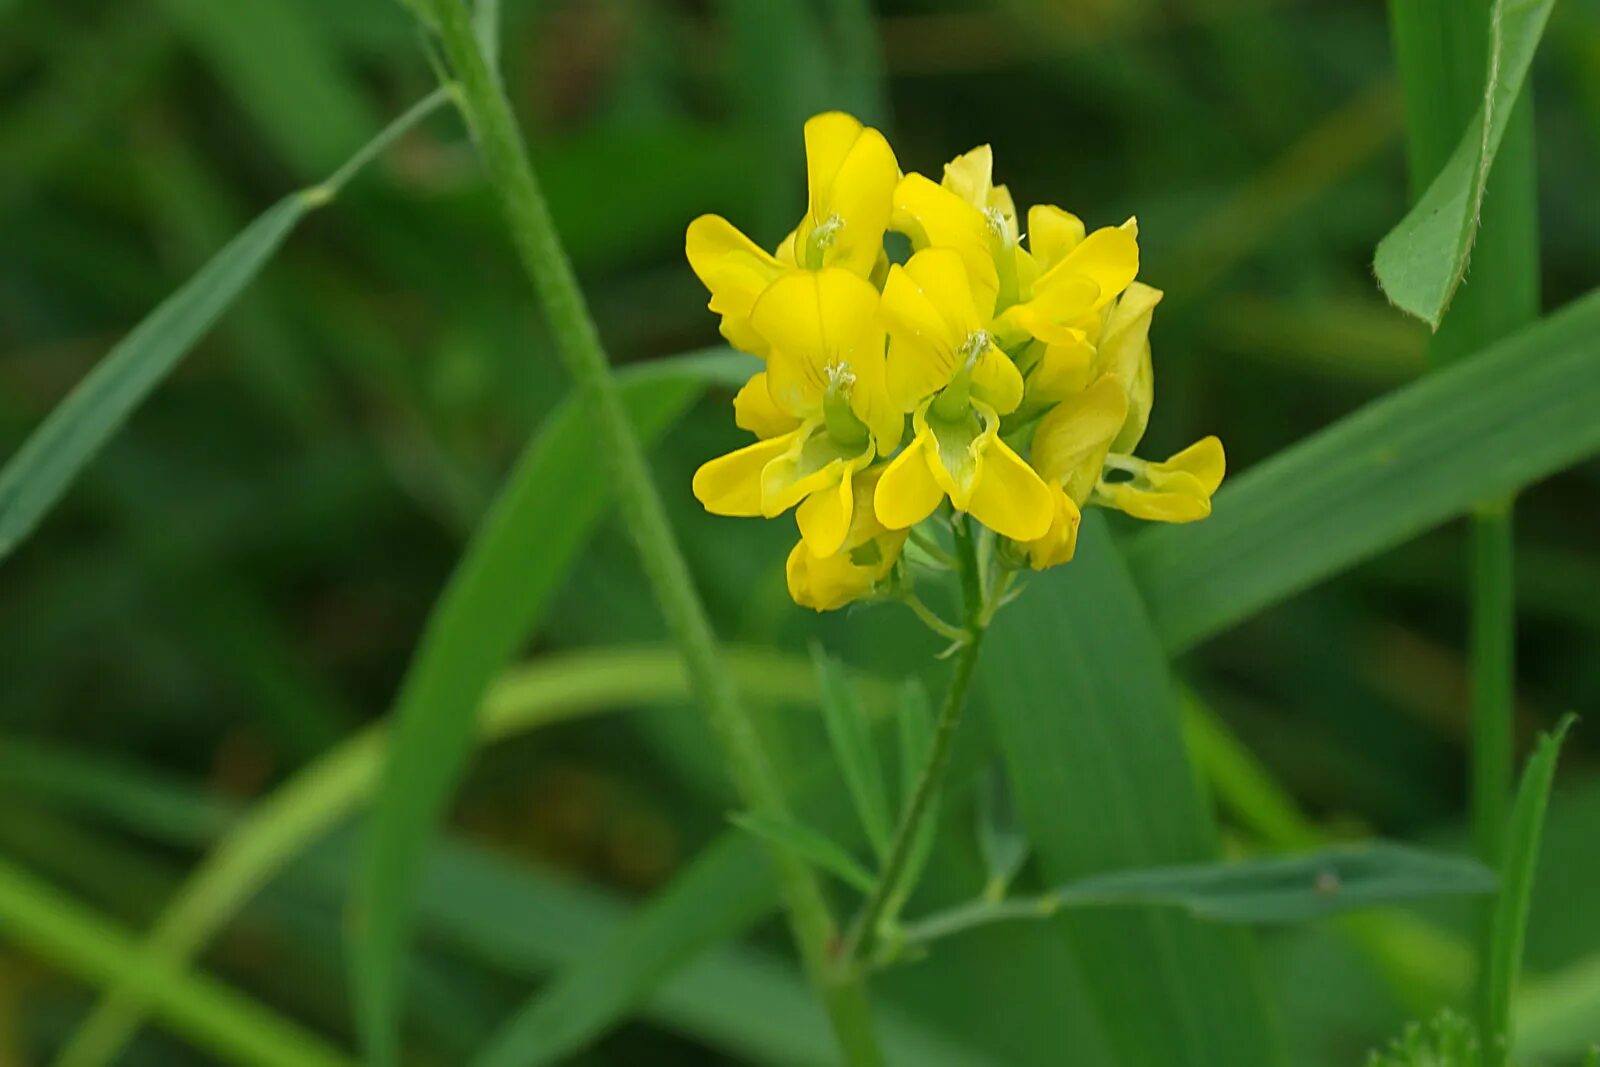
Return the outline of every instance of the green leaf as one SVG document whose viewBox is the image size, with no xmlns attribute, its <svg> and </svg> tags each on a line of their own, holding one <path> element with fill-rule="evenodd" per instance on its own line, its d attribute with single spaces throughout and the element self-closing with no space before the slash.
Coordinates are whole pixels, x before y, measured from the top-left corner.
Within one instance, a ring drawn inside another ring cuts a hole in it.
<svg viewBox="0 0 1600 1067">
<path fill-rule="evenodd" d="M 1483 1067 L 1484 1061 L 1482 1046 L 1479 1036 L 1470 1022 L 1446 1009 L 1425 1025 L 1414 1022 L 1408 1024 L 1401 1037 L 1393 1040 L 1386 1049 L 1372 1053 L 1366 1067 Z"/>
<path fill-rule="evenodd" d="M 748 812 L 731 815 L 731 821 L 740 828 L 765 840 L 792 850 L 812 864 L 833 874 L 841 880 L 865 893 L 871 892 L 875 883 L 875 877 L 840 845 L 815 829 L 791 819 L 760 812 Z"/>
<path fill-rule="evenodd" d="M 117 344 L 50 414 L 0 471 L 0 562 L 28 536 L 82 470 L 155 387 L 160 384 L 253 279 L 307 212 L 331 201 L 343 185 L 384 148 L 447 100 L 444 93 L 435 92 L 400 116 L 368 142 L 322 185 L 289 195 L 263 213 Z"/>
<path fill-rule="evenodd" d="M 136 983 L 160 1020 L 186 1040 L 226 1062 L 272 1067 L 353 1067 L 353 1061 L 297 1025 L 211 979 L 151 966 L 129 934 L 109 919 L 73 901 L 19 869 L 0 860 L 0 930 L 8 942 L 93 985 L 107 987 Z"/>
<path fill-rule="evenodd" d="M 1493 0 L 1489 38 L 1491 76 L 1484 88 L 1483 101 L 1448 161 L 1404 219 L 1378 245 L 1374 265 L 1378 280 L 1389 299 L 1398 307 L 1437 328 L 1467 270 L 1490 171 L 1553 6 L 1553 0 Z M 1453 12 L 1434 17 L 1471 17 Z"/>
<path fill-rule="evenodd" d="M 1208 921 L 1239 924 L 1295 923 L 1358 909 L 1442 896 L 1490 893 L 1497 885 L 1493 872 L 1471 857 L 1439 854 L 1399 844 L 1382 841 L 1244 861 L 1124 871 L 1075 880 L 1053 893 L 1061 905 L 1142 904 L 1177 907 Z"/>
<path fill-rule="evenodd" d="M 1492 920 L 1485 992 L 1485 1032 L 1490 1038 L 1490 1067 L 1502 1067 L 1513 1039 L 1511 1024 L 1511 1001 L 1520 974 L 1531 898 L 1544 820 L 1561 746 L 1576 717 L 1568 714 L 1551 733 L 1542 735 L 1526 766 L 1510 818 L 1501 873 L 1501 889 Z"/>
<path fill-rule="evenodd" d="M 271 257 L 312 206 L 303 194 L 288 195 L 252 222 L 190 280 L 152 312 L 83 379 L 0 470 L 0 560 L 4 559 L 37 525 L 79 473 L 139 405 L 189 351 Z"/>
<path fill-rule="evenodd" d="M 362 732 L 305 768 L 255 805 L 192 873 L 151 926 L 139 950 L 152 966 L 180 970 L 288 863 L 362 805 L 376 789 L 386 752 L 381 727 Z M 622 648 L 551 657 L 509 673 L 487 696 L 479 725 L 485 741 L 508 736 L 568 718 L 613 711 L 628 705 L 680 701 L 689 693 L 686 675 L 677 654 L 667 650 Z M 143 986 L 133 981 L 109 985 L 106 996 L 80 1026 L 70 1045 L 75 1067 L 106 1063 L 123 1047 L 149 1007 Z M 740 685 L 792 701 L 813 682 L 809 664 L 779 654 L 744 651 L 729 656 Z"/>
<path fill-rule="evenodd" d="M 814 644 L 811 653 L 818 677 L 822 712 L 833 754 L 838 763 L 862 826 L 875 852 L 881 859 L 887 851 L 892 831 L 888 799 L 879 758 L 872 739 L 870 723 L 838 663 Z"/>
<path fill-rule="evenodd" d="M 1108 871 L 1213 861 L 1218 848 L 1217 832 L 1185 751 L 1166 659 L 1101 517 L 1089 514 L 1083 522 L 1076 561 L 1035 578 L 1022 597 L 997 615 L 980 664 L 979 682 L 998 732 L 1016 802 L 1045 879 L 1059 885 Z M 1068 909 L 1049 922 L 1049 935 L 1066 939 L 1119 1062 L 1129 1067 L 1210 1067 L 1225 1063 L 1260 1067 L 1281 1063 L 1252 944 L 1246 932 L 1203 924 L 1173 911 L 1078 914 Z M 1070 1063 L 1075 1034 L 1063 1032 L 1061 1059 Z"/>
<path fill-rule="evenodd" d="M 1202 523 L 1146 529 L 1131 540 L 1127 559 L 1167 649 L 1182 650 L 1334 573 L 1497 495 L 1502 495 L 1600 452 L 1600 293 L 1592 293 L 1516 335 L 1383 398 L 1227 482 L 1215 499 L 1213 515 Z"/>
<path fill-rule="evenodd" d="M 480 524 L 428 620 L 396 700 L 393 735 L 365 847 L 365 867 L 351 902 L 357 930 L 353 945 L 353 980 L 372 1017 L 387 1017 L 397 1010 L 412 890 L 418 866 L 465 765 L 474 737 L 474 713 L 494 680 L 532 630 L 611 499 L 613 483 L 602 475 L 586 409 L 573 397 L 533 436 L 493 507 Z M 708 381 L 746 378 L 749 359 L 722 352 L 649 363 L 619 378 L 634 425 L 645 440 L 656 440 L 700 394 Z"/>
</svg>

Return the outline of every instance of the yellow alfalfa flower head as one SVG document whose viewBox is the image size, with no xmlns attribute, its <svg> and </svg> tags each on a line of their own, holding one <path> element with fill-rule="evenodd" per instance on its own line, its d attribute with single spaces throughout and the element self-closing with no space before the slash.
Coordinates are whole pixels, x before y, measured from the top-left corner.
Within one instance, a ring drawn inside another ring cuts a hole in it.
<svg viewBox="0 0 1600 1067">
<path fill-rule="evenodd" d="M 768 343 L 750 326 L 750 313 L 762 292 L 788 270 L 839 267 L 865 278 L 870 275 L 883 255 L 882 240 L 890 215 L 893 190 L 900 172 L 891 148 L 881 133 L 840 112 L 826 112 L 807 121 L 804 132 L 809 190 L 807 208 L 797 228 L 770 254 L 719 215 L 702 215 L 689 224 L 685 249 L 691 267 L 711 294 L 709 308 L 721 316 L 721 332 L 735 348 L 765 357 Z"/>
<path fill-rule="evenodd" d="M 1113 507 L 1137 518 L 1171 522 L 1189 522 L 1209 516 L 1211 498 L 1224 478 L 1225 458 L 1219 439 L 1207 437 L 1160 463 L 1150 463 L 1130 455 L 1144 434 L 1154 388 L 1148 332 L 1161 292 L 1135 282 L 1107 313 L 1087 370 L 1097 376 L 1087 387 L 1054 405 L 1037 424 L 1029 453 L 1033 467 L 1050 486 L 1054 513 L 1046 534 L 1015 546 L 1037 570 L 1069 561 L 1073 557 L 1081 507 L 1091 504 Z"/>
<path fill-rule="evenodd" d="M 824 556 L 813 552 L 804 538 L 795 545 L 786 562 L 786 580 L 791 597 L 797 604 L 820 612 L 834 610 L 871 596 L 880 589 L 900 558 L 909 530 L 889 530 L 874 515 L 873 496 L 884 466 L 878 465 L 863 472 L 854 482 L 853 490 L 855 498 L 849 530 L 839 549 Z"/>
<path fill-rule="evenodd" d="M 960 254 L 950 249 L 932 248 L 916 252 L 904 266 L 892 266 L 885 283 L 881 307 L 890 339 L 886 372 L 887 397 L 898 409 L 912 414 L 914 435 L 906 449 L 892 461 L 880 481 L 875 499 L 878 518 L 892 529 L 908 529 L 929 516 L 947 496 L 956 510 L 970 513 L 987 527 L 1020 541 L 1042 536 L 1050 520 L 1050 497 L 1046 485 L 999 435 L 1001 417 L 1015 410 L 1023 397 L 1023 378 L 992 336 L 995 290 L 972 284 Z"/>
<path fill-rule="evenodd" d="M 707 510 L 720 515 L 773 517 L 799 503 L 797 518 L 805 542 L 817 556 L 833 556 L 847 537 L 854 511 L 853 477 L 878 455 L 888 455 L 898 446 L 904 418 L 889 402 L 884 387 L 884 334 L 877 292 L 868 281 L 841 267 L 788 273 L 767 287 L 751 309 L 749 324 L 769 346 L 767 369 L 751 378 L 735 399 L 736 421 L 761 438 L 755 443 L 704 464 L 694 476 L 693 491 Z"/>
</svg>

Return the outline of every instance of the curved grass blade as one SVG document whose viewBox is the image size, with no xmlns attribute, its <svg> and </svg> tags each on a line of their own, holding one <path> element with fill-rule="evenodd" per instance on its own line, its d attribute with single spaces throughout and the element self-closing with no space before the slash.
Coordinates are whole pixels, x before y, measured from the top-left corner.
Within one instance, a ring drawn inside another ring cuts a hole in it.
<svg viewBox="0 0 1600 1067">
<path fill-rule="evenodd" d="M 329 203 L 351 177 L 385 147 L 448 100 L 447 92 L 437 90 L 391 123 L 324 183 L 289 195 L 263 213 L 117 344 L 48 416 L 0 471 L 0 563 L 28 536 L 85 467 L 139 405 L 199 341 L 311 210 Z"/>
<path fill-rule="evenodd" d="M 1473 506 L 1477 501 L 1509 492 L 1600 452 L 1600 293 L 1596 291 L 1511 337 L 1365 407 L 1242 474 L 1218 493 L 1213 515 L 1203 523 L 1149 529 L 1130 540 L 1127 558 L 1163 642 L 1170 652 L 1185 649 L 1271 604 Z"/>
<path fill-rule="evenodd" d="M 152 965 L 180 970 L 289 862 L 364 804 L 377 786 L 385 752 L 383 729 L 375 727 L 360 733 L 290 779 L 248 813 L 185 882 L 150 928 L 139 951 Z M 509 673 L 489 694 L 478 724 L 484 741 L 515 735 L 563 719 L 608 712 L 631 705 L 677 701 L 688 696 L 687 678 L 678 657 L 667 649 L 610 649 L 553 657 Z M 84 1067 L 107 1063 L 123 1047 L 150 1007 L 142 985 L 112 984 L 57 1061 L 64 1067 Z M 813 684 L 813 673 L 803 661 L 770 653 L 736 653 L 729 659 L 739 681 L 750 691 L 788 700 L 807 698 Z"/>
<path fill-rule="evenodd" d="M 156 1014 L 179 1036 L 231 1063 L 261 1067 L 353 1067 L 353 1061 L 294 1024 L 211 979 L 162 968 L 142 954 L 130 936 L 109 919 L 74 902 L 12 865 L 0 860 L 0 929 L 9 941 L 91 984 L 107 987 L 137 983 Z"/>
<path fill-rule="evenodd" d="M 1488 69 L 1483 101 L 1448 161 L 1404 219 L 1378 244 L 1374 264 L 1378 282 L 1393 304 L 1437 329 L 1464 275 L 1476 236 L 1489 174 L 1555 0 L 1494 0 L 1490 17 Z M 1435 18 L 1471 17 L 1466 12 L 1433 12 Z"/>
<path fill-rule="evenodd" d="M 587 410 L 575 399 L 563 405 L 533 437 L 489 514 L 483 519 L 428 620 L 401 687 L 393 713 L 394 731 L 366 841 L 363 873 L 352 892 L 353 980 L 373 1016 L 387 1016 L 397 1002 L 413 887 L 422 857 L 473 746 L 474 714 L 485 692 L 535 625 L 611 499 L 613 483 L 602 475 Z M 722 350 L 648 364 L 620 378 L 628 412 L 642 438 L 655 441 L 697 399 L 709 381 L 736 382 L 748 377 L 752 360 Z"/>
<path fill-rule="evenodd" d="M 1041 874 L 1052 884 L 1064 884 L 1107 871 L 1212 861 L 1218 850 L 1217 831 L 1185 751 L 1166 658 L 1102 519 L 1092 514 L 1082 524 L 1077 560 L 1036 578 L 1018 601 L 997 615 L 978 679 L 996 725 L 1019 815 L 1033 843 Z M 1070 948 L 1119 1063 L 1132 1067 L 1268 1067 L 1282 1062 L 1251 942 L 1244 931 L 1204 925 L 1182 914 L 1145 909 L 1121 913 L 1058 912 L 1043 936 L 1062 938 Z M 1062 1062 L 1071 1062 L 1075 1033 L 1062 1032 Z"/>
<path fill-rule="evenodd" d="M 1483 1005 L 1483 1030 L 1489 1051 L 1488 1067 L 1504 1067 L 1513 1038 L 1511 1009 L 1512 997 L 1520 974 L 1530 904 L 1546 810 L 1561 746 L 1576 717 L 1568 715 L 1549 733 L 1542 736 L 1525 769 L 1510 818 L 1502 864 L 1502 889 L 1493 915 Z"/>
</svg>

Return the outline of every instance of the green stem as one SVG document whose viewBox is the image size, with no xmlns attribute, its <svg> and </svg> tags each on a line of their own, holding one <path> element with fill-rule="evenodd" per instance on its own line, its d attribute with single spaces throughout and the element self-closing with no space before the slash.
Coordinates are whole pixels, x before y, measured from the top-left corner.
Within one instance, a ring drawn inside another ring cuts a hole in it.
<svg viewBox="0 0 1600 1067">
<path fill-rule="evenodd" d="M 996 900 L 983 898 L 950 908 L 904 926 L 901 932 L 901 948 L 913 948 L 975 928 L 1000 922 L 1043 919 L 1053 916 L 1061 906 L 1057 894 L 1045 894 L 1037 897 Z"/>
<path fill-rule="evenodd" d="M 976 551 L 968 522 L 962 515 L 953 523 L 966 625 L 965 641 L 960 650 L 938 715 L 929 754 L 897 826 L 876 886 L 850 930 L 844 958 L 853 969 L 856 963 L 870 959 L 876 938 L 893 902 L 902 895 L 900 884 L 921 824 L 928 815 L 949 762 L 955 734 L 975 670 L 984 631 L 984 598 Z"/>
<path fill-rule="evenodd" d="M 487 174 L 500 199 L 517 252 L 541 300 L 560 355 L 593 419 L 597 448 L 610 459 L 624 519 L 672 635 L 683 655 L 698 702 L 705 708 L 743 802 L 753 811 L 786 814 L 787 803 L 749 715 L 741 704 L 721 660 L 712 628 L 673 533 L 638 439 L 632 429 L 595 326 L 554 225 L 509 104 L 479 45 L 468 9 L 460 0 L 424 0 L 423 8 L 433 16 L 442 48 L 458 79 L 460 107 L 475 137 Z M 799 952 L 826 1005 L 841 1048 L 851 1067 L 881 1067 L 883 1061 L 860 980 L 828 966 L 836 929 L 816 877 L 790 849 L 772 849 Z"/>
</svg>

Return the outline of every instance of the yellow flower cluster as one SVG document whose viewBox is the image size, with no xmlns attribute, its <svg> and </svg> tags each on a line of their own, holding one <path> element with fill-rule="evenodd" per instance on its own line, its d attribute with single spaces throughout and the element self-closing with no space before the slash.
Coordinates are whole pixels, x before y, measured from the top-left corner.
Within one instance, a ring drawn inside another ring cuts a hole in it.
<svg viewBox="0 0 1600 1067">
<path fill-rule="evenodd" d="M 794 506 L 801 537 L 787 561 L 788 588 L 798 604 L 827 611 L 869 595 L 893 573 L 910 530 L 947 501 L 999 535 L 1001 557 L 1042 569 L 1072 559 L 1082 506 L 1103 504 L 1145 519 L 1180 523 L 1205 517 L 1225 469 L 1221 443 L 1210 436 L 1158 464 L 1133 457 L 1153 404 L 1149 326 L 1162 292 L 1136 281 L 1139 257 L 1135 220 L 1087 233 L 1079 218 L 1053 205 L 1029 209 L 1024 236 L 1009 191 L 992 180 L 992 151 L 983 145 L 945 165 L 942 183 L 901 171 L 885 137 L 843 112 L 816 116 L 804 126 L 810 203 L 797 228 L 770 255 L 718 215 L 697 217 L 687 231 L 686 252 L 730 343 L 766 362 L 734 398 L 735 422 L 759 440 L 699 468 L 693 490 L 706 509 L 719 515 L 776 517 Z M 908 236 L 912 253 L 904 263 L 891 263 L 883 244 L 889 230 Z"/>
</svg>

